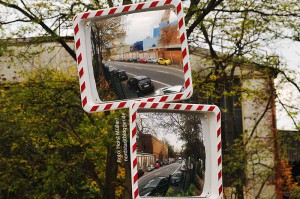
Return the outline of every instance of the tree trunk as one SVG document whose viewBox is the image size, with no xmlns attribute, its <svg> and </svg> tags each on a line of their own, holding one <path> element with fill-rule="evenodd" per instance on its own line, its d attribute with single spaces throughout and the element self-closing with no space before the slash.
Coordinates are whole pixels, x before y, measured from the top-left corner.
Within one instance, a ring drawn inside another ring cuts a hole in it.
<svg viewBox="0 0 300 199">
<path fill-rule="evenodd" d="M 115 199 L 115 188 L 117 177 L 117 169 L 118 171 L 117 163 L 117 159 L 116 150 L 115 146 L 114 146 L 110 144 L 110 145 L 107 146 L 106 168 L 106 172 L 105 185 L 103 194 L 103 198 L 106 199 Z"/>
</svg>

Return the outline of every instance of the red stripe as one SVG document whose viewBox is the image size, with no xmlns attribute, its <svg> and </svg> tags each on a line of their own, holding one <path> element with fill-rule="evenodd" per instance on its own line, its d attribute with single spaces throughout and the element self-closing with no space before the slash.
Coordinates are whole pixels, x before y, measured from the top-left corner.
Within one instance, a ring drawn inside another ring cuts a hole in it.
<svg viewBox="0 0 300 199">
<path fill-rule="evenodd" d="M 210 106 L 208 110 L 209 111 L 213 111 L 215 108 L 215 106 Z"/>
<path fill-rule="evenodd" d="M 85 87 L 85 82 L 83 82 L 81 86 L 81 92 L 83 92 L 85 90 L 86 86 Z"/>
<path fill-rule="evenodd" d="M 132 121 L 133 123 L 136 119 L 136 114 L 135 112 L 132 116 Z"/>
<path fill-rule="evenodd" d="M 79 30 L 79 28 L 78 24 L 77 24 L 74 29 L 75 36 L 78 32 Z"/>
<path fill-rule="evenodd" d="M 79 76 L 81 79 L 84 73 L 84 71 L 82 67 L 81 70 L 79 72 Z"/>
<path fill-rule="evenodd" d="M 219 122 L 221 115 L 220 111 L 217 116 L 217 122 Z"/>
<path fill-rule="evenodd" d="M 131 6 L 128 5 L 124 7 L 122 11 L 123 12 L 127 12 L 130 8 Z"/>
<path fill-rule="evenodd" d="M 126 104 L 126 102 L 121 102 L 118 106 L 118 108 L 123 108 Z"/>
<path fill-rule="evenodd" d="M 155 98 L 150 98 L 146 101 L 150 102 L 153 102 Z"/>
<path fill-rule="evenodd" d="M 186 73 L 189 68 L 188 63 L 189 62 L 187 62 L 184 67 L 184 73 Z"/>
<path fill-rule="evenodd" d="M 177 7 L 177 14 L 181 11 L 182 7 L 180 2 Z"/>
<path fill-rule="evenodd" d="M 219 129 L 217 131 L 217 137 L 219 137 L 221 133 L 221 128 L 219 126 Z"/>
<path fill-rule="evenodd" d="M 82 102 L 82 105 L 84 108 L 87 103 L 87 97 L 85 97 Z"/>
<path fill-rule="evenodd" d="M 93 112 L 91 111 L 96 111 L 97 110 L 99 106 L 93 106 L 91 110 L 89 111 Z"/>
<path fill-rule="evenodd" d="M 197 110 L 201 110 L 205 107 L 203 105 L 199 105 L 197 108 Z"/>
<path fill-rule="evenodd" d="M 164 96 L 160 98 L 162 99 L 159 100 L 159 102 L 163 102 L 167 100 L 168 96 Z"/>
<path fill-rule="evenodd" d="M 114 14 L 117 9 L 118 8 L 114 8 L 110 9 L 110 10 L 108 14 Z"/>
<path fill-rule="evenodd" d="M 218 174 L 218 180 L 220 180 L 222 176 L 222 170 L 220 170 Z"/>
<path fill-rule="evenodd" d="M 187 52 L 186 47 L 182 52 L 182 56 L 184 59 L 187 54 Z"/>
<path fill-rule="evenodd" d="M 132 152 L 135 152 L 137 148 L 137 143 L 134 143 L 132 147 Z"/>
<path fill-rule="evenodd" d="M 170 105 L 171 104 L 163 104 L 165 105 L 161 108 L 167 109 Z"/>
<path fill-rule="evenodd" d="M 81 63 L 82 59 L 82 54 L 80 54 L 77 59 L 78 65 Z"/>
<path fill-rule="evenodd" d="M 221 142 L 219 142 L 217 146 L 217 151 L 219 152 L 221 148 Z"/>
<path fill-rule="evenodd" d="M 76 51 L 80 46 L 80 37 L 76 42 Z"/>
<path fill-rule="evenodd" d="M 180 38 L 181 43 L 183 43 L 185 39 L 185 37 L 184 33 L 183 33 Z"/>
<path fill-rule="evenodd" d="M 183 27 L 184 21 L 182 17 L 179 21 L 178 26 L 179 24 L 179 29 L 181 29 L 182 25 Z"/>
<path fill-rule="evenodd" d="M 137 159 L 136 157 L 133 161 L 133 169 L 137 164 Z"/>
<path fill-rule="evenodd" d="M 137 188 L 134 193 L 134 199 L 138 197 L 139 191 L 138 193 L 138 188 Z"/>
<path fill-rule="evenodd" d="M 138 175 L 137 172 L 134 176 L 134 183 L 136 183 L 138 179 Z"/>
<path fill-rule="evenodd" d="M 146 106 L 146 102 L 142 102 L 140 105 L 141 108 L 144 108 Z"/>
<path fill-rule="evenodd" d="M 187 105 L 185 109 L 188 110 L 190 110 L 192 107 L 192 105 Z"/>
<path fill-rule="evenodd" d="M 156 2 L 152 2 L 150 6 L 151 7 L 156 7 L 156 6 L 158 3 L 158 1 L 154 1 Z"/>
<path fill-rule="evenodd" d="M 169 4 L 173 1 L 171 0 L 166 0 L 166 3 L 165 1 L 164 5 Z"/>
<path fill-rule="evenodd" d="M 185 83 L 185 88 L 188 88 L 190 84 L 190 79 L 188 78 Z"/>
<path fill-rule="evenodd" d="M 187 96 L 188 98 L 191 94 L 191 93 L 190 91 L 189 94 Z"/>
<path fill-rule="evenodd" d="M 104 108 L 104 110 L 109 110 L 112 106 L 112 104 L 107 104 Z"/>
<path fill-rule="evenodd" d="M 73 19 L 74 22 L 78 16 L 76 15 Z"/>
<path fill-rule="evenodd" d="M 137 131 L 136 127 L 132 130 L 132 139 L 136 134 Z"/>
<path fill-rule="evenodd" d="M 140 5 L 139 3 L 135 10 L 138 10 L 143 8 L 144 4 L 145 3 L 141 3 Z"/>
<path fill-rule="evenodd" d="M 175 109 L 180 109 L 182 105 L 181 104 L 177 104 L 174 108 Z"/>
<path fill-rule="evenodd" d="M 222 186 L 223 185 L 220 185 L 219 190 L 219 195 L 223 194 L 222 193 L 222 189 L 223 191 Z"/>
<path fill-rule="evenodd" d="M 82 19 L 84 19 L 88 17 L 90 13 L 84 13 L 81 18 Z"/>
<path fill-rule="evenodd" d="M 181 98 L 183 94 L 177 94 L 174 99 L 174 100 L 178 100 L 181 99 Z"/>
<path fill-rule="evenodd" d="M 99 10 L 99 12 L 98 10 L 95 16 L 101 16 L 103 12 L 103 10 Z"/>
<path fill-rule="evenodd" d="M 218 167 L 220 165 L 222 161 L 222 159 L 221 155 L 218 159 Z"/>
<path fill-rule="evenodd" d="M 153 103 L 150 108 L 156 108 L 158 105 L 158 103 Z"/>
</svg>

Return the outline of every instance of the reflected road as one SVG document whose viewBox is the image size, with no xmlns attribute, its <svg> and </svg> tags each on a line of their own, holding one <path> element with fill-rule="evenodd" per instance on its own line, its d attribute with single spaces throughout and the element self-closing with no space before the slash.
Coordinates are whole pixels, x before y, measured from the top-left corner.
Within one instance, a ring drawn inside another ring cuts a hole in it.
<svg viewBox="0 0 300 199">
<path fill-rule="evenodd" d="M 164 166 L 157 169 L 154 169 L 153 171 L 145 173 L 142 177 L 138 179 L 138 185 L 139 189 L 142 189 L 148 182 L 154 178 L 159 176 L 163 176 L 168 177 L 168 176 L 173 174 L 174 173 L 178 170 L 180 169 L 181 164 L 177 162 L 169 165 L 164 165 Z"/>
<path fill-rule="evenodd" d="M 115 68 L 125 70 L 130 76 L 134 76 L 145 75 L 155 82 L 162 85 L 161 87 L 172 85 L 183 85 L 184 79 L 183 69 L 174 68 L 167 66 L 155 64 L 150 64 L 126 62 L 108 62 L 108 65 L 114 66 Z"/>
</svg>

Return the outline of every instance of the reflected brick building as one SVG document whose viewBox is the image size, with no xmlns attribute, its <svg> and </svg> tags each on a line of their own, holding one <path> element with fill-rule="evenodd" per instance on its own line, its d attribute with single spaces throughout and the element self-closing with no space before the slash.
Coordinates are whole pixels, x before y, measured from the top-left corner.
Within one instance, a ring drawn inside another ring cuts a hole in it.
<svg viewBox="0 0 300 199">
<path fill-rule="evenodd" d="M 139 135 L 138 142 L 138 152 L 141 153 L 145 153 L 152 154 L 155 156 L 155 160 L 164 161 L 168 161 L 168 149 L 167 145 L 160 140 L 154 136 L 150 134 L 144 134 L 140 133 Z"/>
</svg>

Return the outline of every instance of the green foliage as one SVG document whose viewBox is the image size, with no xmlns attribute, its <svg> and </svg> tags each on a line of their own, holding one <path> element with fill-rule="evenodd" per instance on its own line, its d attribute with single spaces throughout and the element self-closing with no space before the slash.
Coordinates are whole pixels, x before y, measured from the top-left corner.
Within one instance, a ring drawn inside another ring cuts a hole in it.
<svg viewBox="0 0 300 199">
<path fill-rule="evenodd" d="M 181 197 L 186 196 L 188 197 L 196 195 L 195 193 L 196 189 L 195 185 L 193 184 L 192 184 L 188 187 L 187 191 L 185 191 L 181 190 L 181 192 L 175 195 L 177 197 Z M 169 188 L 166 194 L 167 197 L 170 196 L 174 197 L 174 191 L 172 188 Z"/>
<path fill-rule="evenodd" d="M 29 75 L 22 83 L 8 85 L 0 88 L 1 117 L 0 122 L 0 198 L 51 198 L 57 196 L 64 198 L 99 198 L 103 193 L 104 180 L 106 175 L 105 171 L 107 147 L 113 145 L 112 128 L 115 117 L 119 117 L 122 112 L 113 112 L 105 118 L 103 113 L 91 115 L 87 114 L 82 110 L 80 101 L 77 77 L 71 75 L 71 71 L 67 74 L 51 69 L 40 69 Z"/>
<path fill-rule="evenodd" d="M 296 199 L 300 198 L 300 188 L 298 187 L 294 189 L 290 194 L 289 198 L 292 199 Z"/>
</svg>

